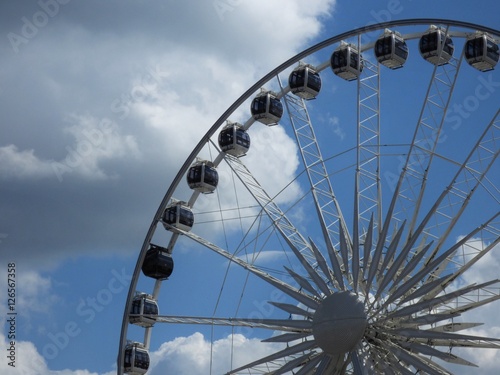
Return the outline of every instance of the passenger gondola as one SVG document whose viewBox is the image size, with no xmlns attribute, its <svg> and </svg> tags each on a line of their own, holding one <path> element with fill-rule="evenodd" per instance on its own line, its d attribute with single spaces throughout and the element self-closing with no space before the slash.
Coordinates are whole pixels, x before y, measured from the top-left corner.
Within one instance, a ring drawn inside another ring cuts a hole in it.
<svg viewBox="0 0 500 375">
<path fill-rule="evenodd" d="M 163 222 L 166 229 L 170 231 L 171 227 L 185 231 L 190 231 L 194 223 L 194 217 L 193 213 L 190 209 L 185 202 L 175 202 L 166 208 L 162 217 Z"/>
<path fill-rule="evenodd" d="M 332 71 L 338 76 L 348 81 L 356 80 L 360 75 L 363 69 L 363 61 L 362 56 L 354 45 L 343 42 L 341 44 L 331 55 L 330 64 Z"/>
<path fill-rule="evenodd" d="M 454 52 L 454 47 L 452 39 L 446 35 L 446 31 L 441 28 L 431 25 L 428 31 L 421 36 L 419 43 L 419 49 L 421 56 L 432 64 L 440 66 L 448 63 L 452 57 Z"/>
<path fill-rule="evenodd" d="M 159 312 L 158 309 L 158 305 L 155 300 L 151 296 L 144 293 L 140 293 L 133 298 L 129 321 L 133 324 L 141 326 L 147 328 L 152 327 L 155 323 Z"/>
<path fill-rule="evenodd" d="M 172 256 L 168 253 L 168 249 L 150 243 L 150 248 L 147 250 L 144 261 L 142 265 L 142 271 L 144 275 L 158 280 L 164 280 L 168 278 L 172 274 L 174 266 L 174 262 Z"/>
<path fill-rule="evenodd" d="M 468 63 L 475 68 L 483 72 L 494 69 L 499 60 L 500 55 L 499 48 L 492 37 L 486 33 L 477 32 L 467 39 L 465 46 L 465 57 Z"/>
<path fill-rule="evenodd" d="M 191 189 L 198 191 L 202 193 L 209 193 L 213 192 L 216 188 L 218 183 L 218 173 L 212 162 L 208 161 L 201 160 L 194 163 L 190 168 L 187 173 L 186 177 L 188 185 Z"/>
<path fill-rule="evenodd" d="M 283 113 L 283 108 L 282 104 L 280 100 L 274 92 L 268 91 L 263 91 L 256 96 L 253 100 L 251 104 L 251 113 L 254 119 L 266 125 L 276 125 L 279 121 Z"/>
<path fill-rule="evenodd" d="M 250 137 L 248 133 L 244 130 L 242 125 L 237 123 L 229 123 L 223 128 L 219 134 L 218 139 L 218 144 L 222 151 L 233 156 L 238 157 L 245 156 L 250 147 Z"/>
<path fill-rule="evenodd" d="M 147 350 L 139 343 L 131 343 L 126 346 L 124 353 L 124 373 L 131 375 L 141 375 L 146 374 L 149 367 L 150 361 L 149 354 Z"/>
<path fill-rule="evenodd" d="M 375 43 L 374 50 L 375 55 L 379 63 L 391 69 L 396 69 L 401 68 L 408 58 L 408 48 L 405 41 L 399 33 L 386 29 L 383 35 L 379 37 Z"/>
<path fill-rule="evenodd" d="M 314 70 L 312 66 L 308 65 L 301 65 L 293 70 L 289 77 L 289 85 L 292 93 L 304 99 L 308 100 L 313 99 L 319 94 L 321 87 L 321 78 L 318 72 Z"/>
</svg>

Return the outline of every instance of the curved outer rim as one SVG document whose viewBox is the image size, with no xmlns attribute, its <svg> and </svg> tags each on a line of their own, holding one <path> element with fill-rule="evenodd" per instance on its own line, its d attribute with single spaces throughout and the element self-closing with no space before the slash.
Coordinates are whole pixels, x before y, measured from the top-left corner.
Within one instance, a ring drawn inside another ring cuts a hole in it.
<svg viewBox="0 0 500 375">
<path fill-rule="evenodd" d="M 282 71 L 297 63 L 303 58 L 331 45 L 360 34 L 364 34 L 373 31 L 396 26 L 430 25 L 430 24 L 447 25 L 486 32 L 496 36 L 500 36 L 500 31 L 495 29 L 472 23 L 446 19 L 426 18 L 397 20 L 365 26 L 348 31 L 327 39 L 315 45 L 304 50 L 281 64 L 264 76 L 248 89 L 228 108 L 210 128 L 192 151 L 182 166 L 169 187 L 153 219 L 144 241 L 138 258 L 130 285 L 123 315 L 117 363 L 117 375 L 123 375 L 123 351 L 126 345 L 127 339 L 126 335 L 128 328 L 128 314 L 135 293 L 143 262 L 156 228 L 157 224 L 161 218 L 162 214 L 185 173 L 193 161 L 213 135 L 229 117 L 240 106 L 266 83 Z"/>
</svg>

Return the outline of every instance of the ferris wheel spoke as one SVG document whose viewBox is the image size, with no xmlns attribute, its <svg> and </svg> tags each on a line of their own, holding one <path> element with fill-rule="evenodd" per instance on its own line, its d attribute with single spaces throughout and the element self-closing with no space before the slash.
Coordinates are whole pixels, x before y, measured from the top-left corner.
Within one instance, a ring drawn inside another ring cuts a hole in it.
<svg viewBox="0 0 500 375">
<path fill-rule="evenodd" d="M 277 288 L 298 301 L 310 308 L 315 309 L 318 307 L 318 301 L 312 296 L 308 295 L 284 282 L 272 276 L 253 265 L 237 257 L 209 241 L 191 232 L 187 232 L 176 228 L 175 230 L 197 242 L 234 263 L 249 271 L 253 274 L 259 277 L 271 285 Z"/>
<path fill-rule="evenodd" d="M 395 339 L 402 342 L 408 342 L 409 339 L 423 344 L 441 346 L 447 346 L 445 345 L 434 344 L 434 339 L 443 343 L 447 340 L 452 340 L 460 346 L 458 343 L 464 342 L 464 344 L 469 343 L 477 343 L 483 345 L 491 345 L 495 347 L 499 347 L 500 339 L 478 336 L 444 332 L 439 332 L 428 330 L 406 328 L 404 327 L 399 329 L 395 329 L 391 331 L 386 332 Z"/>
<path fill-rule="evenodd" d="M 353 351 L 350 353 L 351 357 L 351 361 L 353 369 L 353 374 L 357 375 L 361 375 L 365 374 L 364 367 L 362 363 L 362 359 L 360 357 L 364 354 L 362 350 L 358 344 L 357 351 Z M 363 360 L 366 361 L 367 357 L 363 356 Z"/>
<path fill-rule="evenodd" d="M 183 324 L 208 325 L 260 328 L 271 330 L 295 332 L 303 332 L 310 335 L 311 331 L 311 322 L 304 320 L 282 319 L 266 319 L 234 318 L 201 317 L 182 316 L 157 316 L 157 322 L 160 323 Z"/>
<path fill-rule="evenodd" d="M 286 342 L 290 342 L 302 339 L 304 339 L 312 334 L 309 332 L 301 333 L 303 332 L 299 333 L 286 333 L 275 336 L 273 336 L 267 339 L 262 340 L 262 342 L 282 342 L 282 343 Z"/>
<path fill-rule="evenodd" d="M 225 375 L 235 374 L 241 371 L 246 370 L 259 365 L 273 361 L 279 359 L 283 359 L 290 356 L 304 351 L 313 349 L 317 346 L 313 339 L 312 341 L 304 341 L 295 345 L 287 347 L 287 348 L 265 357 L 233 370 L 232 370 Z"/>
<path fill-rule="evenodd" d="M 452 274 L 439 278 L 438 283 L 434 280 L 440 276 L 441 272 L 436 272 L 444 269 L 442 265 L 447 263 L 452 256 L 472 238 L 478 233 L 491 225 L 500 214 L 496 213 L 492 218 L 471 232 L 446 251 L 422 268 L 412 276 L 406 279 L 402 285 L 397 287 L 402 278 L 399 278 L 399 282 L 394 282 L 389 290 L 391 296 L 388 300 L 392 301 L 411 291 L 409 295 L 401 301 L 403 303 L 409 300 L 420 297 L 425 294 L 427 298 L 432 298 L 440 292 L 455 279 L 461 275 L 497 244 L 500 240 L 497 235 L 497 239 L 470 260 L 459 269 Z M 392 277 L 387 277 L 380 287 L 377 293 L 377 297 L 381 294 Z M 388 306 L 388 301 L 386 301 L 382 307 Z M 425 280 L 426 275 L 433 276 Z"/>
<path fill-rule="evenodd" d="M 498 285 L 496 288 L 482 288 L 480 291 L 481 296 L 477 296 L 477 294 L 473 294 L 470 296 L 468 296 L 468 300 L 474 301 L 467 304 L 462 305 L 451 310 L 453 312 L 462 313 L 485 305 L 495 301 L 500 300 L 500 293 Z"/>
<path fill-rule="evenodd" d="M 393 262 L 384 274 L 383 268 L 381 271 L 381 280 L 380 285 L 378 289 L 377 295 L 380 296 L 383 291 L 392 280 L 396 277 L 397 273 L 400 268 L 404 263 L 413 247 L 421 231 L 423 230 L 423 225 L 418 230 L 416 235 L 413 238 L 406 242 Z M 375 254 L 377 255 L 376 265 L 378 265 L 379 260 L 381 256 L 376 254 L 379 253 L 381 254 L 384 244 L 386 235 L 385 232 L 388 228 L 387 223 L 391 220 L 387 218 L 384 224 L 383 231 L 384 235 L 380 237 L 377 245 L 377 249 Z M 393 239 L 393 243 L 399 242 L 400 235 L 397 234 Z M 404 222 L 402 226 L 404 228 Z M 373 262 L 372 260 L 372 268 L 373 266 Z M 376 269 L 373 273 L 375 274 Z M 390 248 L 391 249 L 391 243 Z"/>
<path fill-rule="evenodd" d="M 499 244 L 500 240 L 498 240 L 486 247 L 482 252 L 478 254 L 467 263 L 464 266 L 464 268 L 468 269 L 491 250 L 495 248 Z M 441 289 L 443 289 L 460 276 L 466 271 L 464 270 L 460 269 L 449 278 L 442 278 L 447 281 L 441 285 Z M 440 291 L 436 290 L 437 291 L 431 291 L 423 298 L 426 299 L 433 298 Z"/>
<path fill-rule="evenodd" d="M 388 234 L 391 224 L 393 211 L 396 204 L 397 189 L 392 198 L 388 211 L 387 216 L 380 231 L 377 243 L 370 260 L 369 269 L 367 279 L 367 290 L 370 290 L 372 283 L 378 272 L 379 285 L 378 291 L 383 290 L 392 279 L 410 251 L 417 237 L 416 235 L 409 241 L 404 246 L 394 261 L 392 259 L 393 256 L 401 237 L 405 223 L 404 221 L 389 245 L 389 249 L 382 264 L 387 265 L 391 262 L 393 262 L 385 273 L 385 269 L 380 267 L 380 265 L 384 249 L 388 240 Z M 419 230 L 423 231 L 423 227 Z"/>
<path fill-rule="evenodd" d="M 451 263 L 458 262 L 456 254 L 458 249 L 467 246 L 470 250 L 473 257 L 468 260 L 458 257 L 460 261 L 459 266 L 450 282 L 462 275 L 497 245 L 500 241 L 500 228 L 495 227 L 495 224 L 499 224 L 495 220 L 500 216 L 500 212 L 498 212 L 484 224 L 472 231 L 460 241 L 458 242 L 459 246 L 454 246 L 454 247 L 437 258 L 439 262 L 430 262 L 438 265 L 434 270 L 428 265 L 423 268 L 427 270 L 431 269 L 433 272 L 428 272 L 429 280 L 439 276 L 447 267 Z M 469 241 L 478 234 L 481 239 L 481 243 L 476 246 Z M 432 297 L 435 295 L 431 294 L 428 296 Z M 489 244 L 485 246 L 482 244 Z"/>
<path fill-rule="evenodd" d="M 450 323 L 433 328 L 429 329 L 433 331 L 444 332 L 457 332 L 463 330 L 477 327 L 483 325 L 483 323 L 472 323 L 452 322 L 454 323 Z"/>
<path fill-rule="evenodd" d="M 318 356 L 319 354 L 314 351 L 305 352 L 301 355 L 294 359 L 289 361 L 279 369 L 272 372 L 268 375 L 281 375 L 298 368 L 302 368 Z"/>
<path fill-rule="evenodd" d="M 333 274 L 335 275 L 335 280 L 332 276 L 332 272 L 328 266 L 325 258 L 311 238 L 309 238 L 312 250 L 320 268 L 324 274 L 328 277 L 328 279 L 332 285 L 337 286 L 338 291 L 344 289 L 343 279 L 341 270 L 340 265 L 334 253 L 331 259 L 332 261 Z"/>
<path fill-rule="evenodd" d="M 433 339 L 431 342 L 433 346 L 442 347 L 455 348 L 453 347 L 462 348 L 472 348 L 495 349 L 500 349 L 500 344 L 496 342 L 492 341 L 488 338 L 481 338 L 473 339 L 475 338 L 460 340 L 456 340 L 452 338 L 450 339 Z M 428 339 L 415 339 L 415 342 L 419 342 L 423 344 L 430 342 Z"/>
<path fill-rule="evenodd" d="M 402 297 L 399 304 L 404 304 L 404 303 L 421 297 L 435 290 L 442 291 L 442 285 L 446 282 L 451 279 L 453 275 L 449 274 L 442 277 L 426 283 L 421 286 L 414 288 L 415 285 L 411 283 L 407 283 L 396 289 L 388 300 L 388 301 L 392 302 L 398 298 Z M 403 296 L 408 293 L 406 297 Z M 412 289 L 410 293 L 408 292 Z"/>
<path fill-rule="evenodd" d="M 407 316 L 428 309 L 432 308 L 436 308 L 444 305 L 451 300 L 464 295 L 467 293 L 474 291 L 478 291 L 490 285 L 500 282 L 500 280 L 492 280 L 478 285 L 474 284 L 470 286 L 462 288 L 450 293 L 436 297 L 432 299 L 420 301 L 412 305 L 406 306 L 396 310 L 388 314 L 388 318 L 394 317 L 398 317 Z"/>
<path fill-rule="evenodd" d="M 379 297 L 387 284 L 383 283 L 390 281 L 383 278 L 384 275 L 384 271 L 391 265 L 395 258 L 397 249 L 404 230 L 405 229 L 406 221 L 403 221 L 401 225 L 397 231 L 393 236 L 390 241 L 387 251 L 384 257 L 384 259 L 380 268 L 381 270 L 377 276 L 378 276 L 379 287 L 377 291 L 377 297 Z"/>
<path fill-rule="evenodd" d="M 397 276 L 394 282 L 394 285 L 398 285 L 405 277 L 412 273 L 427 252 L 431 247 L 433 245 L 433 241 L 426 244 L 422 240 L 422 242 L 416 250 L 414 254 L 406 264 L 398 270 Z"/>
<path fill-rule="evenodd" d="M 321 374 L 333 374 L 340 373 L 341 369 L 343 368 L 345 363 L 344 359 L 344 355 L 325 355 L 319 363 L 317 368 L 316 373 Z"/>
<path fill-rule="evenodd" d="M 385 347 L 397 358 L 405 362 L 419 370 L 429 374 L 436 375 L 440 375 L 447 374 L 451 375 L 451 373 L 435 363 L 435 362 L 408 351 L 404 348 L 391 342 L 387 343 L 383 342 L 380 342 L 381 345 Z"/>
<path fill-rule="evenodd" d="M 401 360 L 397 355 L 398 350 L 392 351 L 389 345 L 383 346 L 380 344 L 380 340 L 374 337 L 372 343 L 370 346 L 369 357 L 366 363 L 369 370 L 368 371 L 369 375 L 372 372 L 377 373 L 377 371 L 384 374 L 387 373 L 391 373 L 392 369 L 397 370 L 396 374 L 400 373 L 406 375 L 413 375 L 414 373 L 407 368 L 401 361 Z M 373 350 L 372 346 L 375 344 L 379 346 L 378 350 Z"/>
<path fill-rule="evenodd" d="M 295 374 L 296 375 L 312 375 L 316 373 L 315 369 L 318 364 L 322 361 L 325 356 L 325 354 L 323 353 L 319 353 L 309 359 Z"/>
<path fill-rule="evenodd" d="M 321 298 L 321 297 L 318 291 L 314 288 L 312 286 L 305 278 L 297 274 L 297 273 L 285 266 L 286 271 L 287 271 L 294 280 L 299 284 L 301 288 L 305 290 L 311 294 L 317 296 L 315 297 Z"/>
</svg>

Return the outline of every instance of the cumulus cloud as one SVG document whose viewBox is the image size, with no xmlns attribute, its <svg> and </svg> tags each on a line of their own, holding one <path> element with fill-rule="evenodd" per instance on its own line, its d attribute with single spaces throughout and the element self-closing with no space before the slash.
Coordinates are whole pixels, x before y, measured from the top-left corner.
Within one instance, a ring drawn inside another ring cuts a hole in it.
<svg viewBox="0 0 500 375">
<path fill-rule="evenodd" d="M 180 337 L 168 342 L 162 344 L 159 349 L 151 353 L 151 370 L 148 372 L 152 375 L 156 375 L 168 373 L 173 373 L 181 375 L 205 375 L 209 373 L 211 366 L 213 374 L 221 374 L 227 372 L 229 369 L 237 367 L 267 355 L 272 352 L 283 348 L 280 344 L 263 343 L 257 339 L 249 339 L 240 334 L 230 335 L 224 338 L 214 341 L 213 344 L 200 333 L 197 332 L 187 337 Z"/>
<path fill-rule="evenodd" d="M 41 159 L 35 155 L 34 150 L 18 150 L 17 146 L 11 145 L 0 147 L 0 175 L 5 179 L 15 177 L 20 179 L 50 177 L 56 178 L 61 182 L 64 178 L 66 173 L 70 173 L 91 179 L 105 179 L 113 176 L 113 173 L 106 173 L 101 166 L 102 161 L 139 156 L 135 137 L 131 135 L 122 135 L 118 133 L 117 126 L 108 119 L 99 120 L 90 116 L 72 116 L 70 125 L 63 130 L 72 137 L 73 141 L 65 147 L 67 154 L 64 158 L 58 161 Z"/>
<path fill-rule="evenodd" d="M 298 1 L 270 3 L 260 0 L 256 2 L 231 2 L 231 9 L 221 18 L 212 2 L 187 1 L 181 4 L 153 2 L 146 7 L 140 3 L 93 2 L 94 8 L 82 3 L 72 2 L 60 8 L 58 14 L 16 53 L 8 43 L 0 44 L 0 49 L 5 57 L 4 68 L 0 74 L 0 86 L 13 88 L 0 92 L 5 122 L 9 127 L 0 143 L 0 176 L 15 191 L 26 190 L 2 210 L 10 213 L 8 222 L 0 224 L 13 237 L 20 238 L 18 223 L 27 219 L 17 208 L 28 204 L 26 197 L 41 204 L 53 200 L 57 190 L 57 206 L 43 208 L 45 220 L 42 226 L 26 222 L 33 230 L 32 234 L 61 260 L 71 253 L 63 243 L 93 243 L 92 247 L 102 247 L 105 226 L 114 222 L 115 212 L 101 212 L 97 220 L 93 209 L 102 200 L 110 207 L 128 207 L 130 225 L 136 228 L 150 216 L 166 187 L 200 138 L 223 112 L 250 86 L 271 69 L 292 56 L 321 33 L 323 17 L 331 15 L 336 1 L 315 0 L 302 7 Z M 269 129 L 257 123 L 252 132 L 255 139 L 247 160 L 260 181 L 272 195 L 278 192 L 297 168 L 297 151 L 290 138 L 281 128 Z M 21 17 L 29 17 L 41 10 L 36 5 L 7 8 L 17 16 L 6 27 L 8 32 L 21 33 Z M 87 232 L 95 233 L 92 240 L 74 230 L 75 220 L 88 225 Z M 296 183 L 277 198 L 284 202 L 300 192 Z M 17 242 L 18 258 L 34 259 L 28 247 Z M 250 109 L 246 105 L 231 116 L 236 121 L 248 118 Z M 131 230 L 123 228 L 115 231 L 125 243 L 132 243 Z M 53 244 L 50 223 L 60 223 L 58 244 Z M 36 197 L 28 191 L 27 183 L 37 180 Z M 72 205 L 81 205 L 84 209 L 71 216 Z M 266 173 L 280 169 L 280 175 L 270 178 Z M 129 17 L 137 12 L 144 17 Z"/>
<path fill-rule="evenodd" d="M 17 146 L 12 144 L 0 147 L 0 175 L 4 178 L 21 177 L 19 178 L 32 177 L 45 177 L 51 175 L 52 169 L 50 166 L 50 162 L 41 160 L 36 156 L 33 149 L 27 150 L 19 150 Z"/>
<path fill-rule="evenodd" d="M 136 158 L 140 155 L 134 135 L 120 134 L 118 127 L 115 123 L 106 118 L 98 119 L 91 116 L 74 115 L 70 119 L 71 124 L 63 130 L 74 138 L 74 143 L 65 147 L 68 153 L 64 159 L 60 162 L 52 162 L 51 166 L 58 179 L 62 180 L 66 172 L 74 172 L 90 179 L 105 179 L 113 176 L 113 172 L 108 173 L 102 168 L 101 163 L 108 160 Z"/>
<path fill-rule="evenodd" d="M 7 375 L 17 375 L 21 374 L 26 375 L 100 375 L 96 373 L 81 369 L 79 370 L 73 370 L 67 369 L 56 371 L 50 370 L 45 360 L 32 343 L 28 341 L 16 341 L 12 347 L 11 342 L 6 336 L 0 333 L 0 339 L 1 347 L 7 349 L 7 358 L 4 357 L 0 363 L 0 373 Z M 16 354 L 9 359 L 11 346 Z"/>
</svg>

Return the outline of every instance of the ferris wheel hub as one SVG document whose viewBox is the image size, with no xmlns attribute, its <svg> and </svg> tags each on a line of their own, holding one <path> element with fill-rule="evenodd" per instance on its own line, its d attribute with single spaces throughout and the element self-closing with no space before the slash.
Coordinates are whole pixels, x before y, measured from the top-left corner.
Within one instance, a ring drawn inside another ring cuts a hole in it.
<svg viewBox="0 0 500 375">
<path fill-rule="evenodd" d="M 331 294 L 323 300 L 313 317 L 313 334 L 317 344 L 325 352 L 332 355 L 343 354 L 353 350 L 356 345 L 363 337 L 367 323 L 367 317 L 362 303 L 355 294 L 345 291 Z"/>
</svg>

